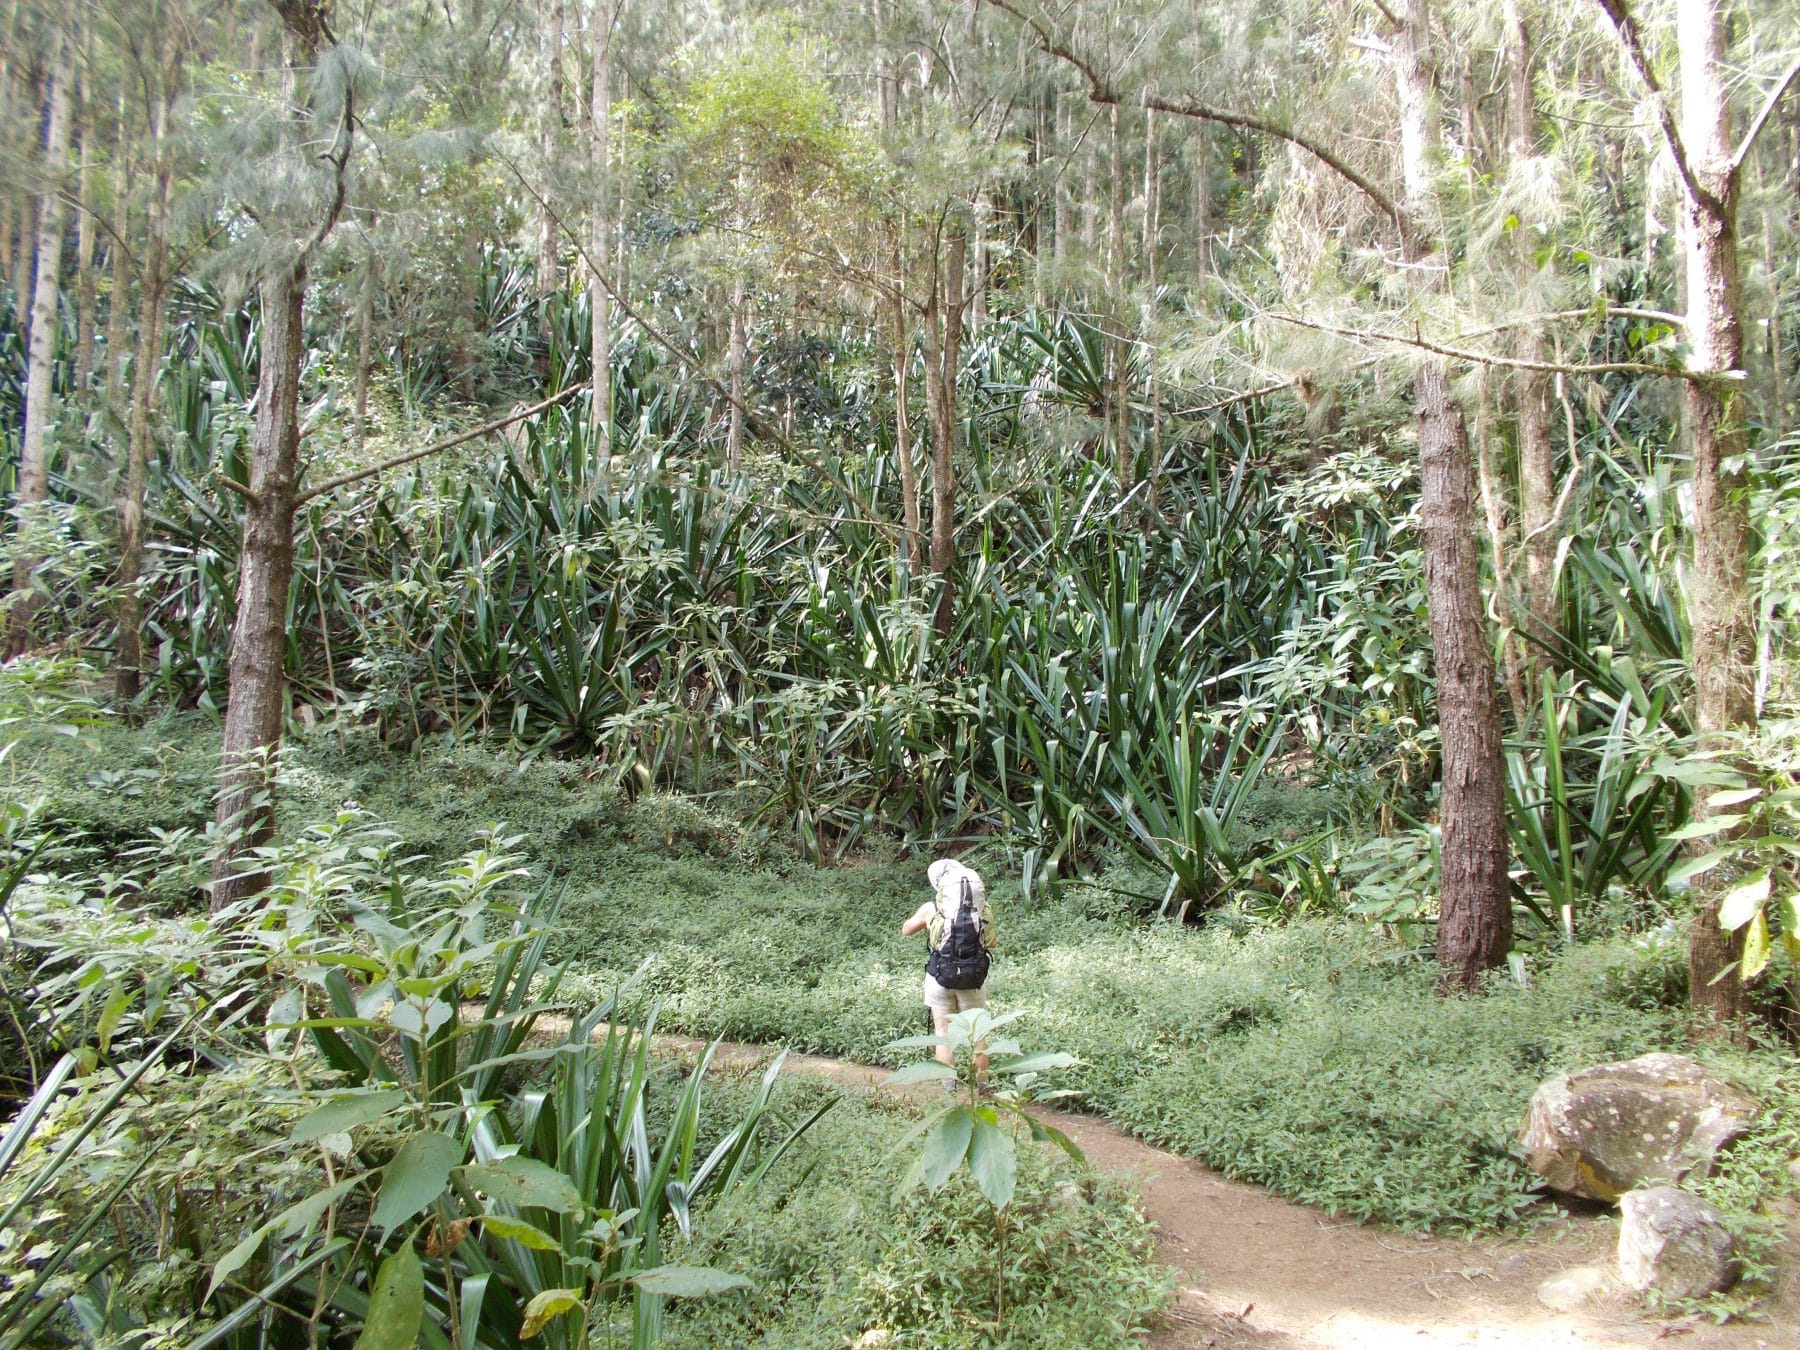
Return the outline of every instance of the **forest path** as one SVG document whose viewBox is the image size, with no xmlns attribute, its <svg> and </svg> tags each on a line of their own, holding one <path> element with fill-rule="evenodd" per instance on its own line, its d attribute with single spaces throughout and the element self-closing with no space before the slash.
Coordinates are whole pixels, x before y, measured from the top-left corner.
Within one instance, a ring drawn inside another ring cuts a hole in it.
<svg viewBox="0 0 1800 1350">
<path fill-rule="evenodd" d="M 1800 1346 L 1800 1282 L 1789 1258 L 1784 1293 L 1768 1322 L 1719 1326 L 1691 1320 L 1668 1322 L 1646 1318 L 1632 1295 L 1613 1296 L 1576 1313 L 1552 1313 L 1535 1299 L 1538 1284 L 1566 1268 L 1609 1264 L 1616 1246 L 1617 1225 L 1610 1215 L 1572 1216 L 1550 1236 L 1474 1241 L 1407 1235 L 1337 1220 L 1147 1144 L 1099 1118 L 1038 1108 L 1037 1114 L 1075 1138 L 1097 1170 L 1134 1179 L 1157 1231 L 1160 1258 L 1176 1272 L 1178 1299 L 1149 1342 L 1157 1350 L 1253 1346 L 1280 1349 L 1390 1350 L 1394 1347 L 1476 1347 L 1480 1350 L 1518 1350 L 1645 1346 L 1669 1340 L 1684 1347 L 1781 1350 Z M 783 1069 L 854 1086 L 880 1088 L 892 1070 L 807 1054 L 790 1054 Z M 713 1063 L 745 1069 L 770 1062 L 774 1049 L 724 1041 Z M 658 1033 L 657 1048 L 697 1057 L 706 1041 Z"/>
</svg>

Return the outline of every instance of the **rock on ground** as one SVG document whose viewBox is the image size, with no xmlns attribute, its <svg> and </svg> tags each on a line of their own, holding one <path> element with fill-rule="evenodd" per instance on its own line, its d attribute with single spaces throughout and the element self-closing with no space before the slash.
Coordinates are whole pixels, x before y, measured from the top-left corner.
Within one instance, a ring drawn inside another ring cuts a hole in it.
<svg viewBox="0 0 1800 1350">
<path fill-rule="evenodd" d="M 1697 1062 L 1682 1056 L 1659 1053 L 1573 1072 L 1543 1083 L 1535 1092 L 1521 1140 L 1530 1164 L 1555 1190 L 1609 1203 L 1638 1188 L 1676 1184 L 1688 1177 L 1707 1175 L 1719 1150 L 1748 1130 L 1760 1110 L 1756 1101 L 1736 1087 L 1710 1075 Z"/>
<path fill-rule="evenodd" d="M 1627 1193 L 1620 1201 L 1622 1219 L 1619 1244 L 1619 1267 L 1627 1286 L 1640 1291 L 1654 1290 L 1669 1298 L 1694 1298 L 1731 1288 L 1742 1270 L 1734 1252 L 1734 1241 L 1717 1209 L 1706 1201 L 1670 1185 Z"/>
</svg>

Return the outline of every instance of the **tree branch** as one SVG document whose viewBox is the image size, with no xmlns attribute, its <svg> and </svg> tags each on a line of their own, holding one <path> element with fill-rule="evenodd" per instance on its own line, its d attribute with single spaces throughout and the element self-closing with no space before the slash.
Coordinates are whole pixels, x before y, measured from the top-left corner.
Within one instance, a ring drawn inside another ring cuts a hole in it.
<svg viewBox="0 0 1800 1350">
<path fill-rule="evenodd" d="M 336 475 L 298 494 L 295 499 L 298 506 L 327 493 L 442 452 L 476 439 L 493 434 L 513 424 L 537 415 L 570 399 L 588 387 L 587 381 L 567 387 L 559 393 L 527 408 L 519 409 L 502 418 L 439 440 L 419 449 L 395 456 L 366 467 Z M 238 485 L 223 479 L 232 488 Z"/>
<path fill-rule="evenodd" d="M 1685 146 L 1675 125 L 1668 98 L 1651 68 L 1636 22 L 1622 0 L 1595 0 L 1612 23 L 1631 65 L 1651 96 L 1663 138 L 1678 172 L 1693 200 L 1715 210 L 1718 205 L 1716 197 L 1702 187 L 1691 168 Z"/>
<path fill-rule="evenodd" d="M 1736 176 L 1779 106 L 1782 99 L 1800 78 L 1800 55 L 1796 57 L 1767 96 L 1739 145 L 1731 160 L 1728 171 L 1732 176 Z"/>
<path fill-rule="evenodd" d="M 1298 147 L 1318 159 L 1366 197 L 1405 235 L 1411 230 L 1411 220 L 1401 206 L 1391 195 L 1326 145 L 1307 134 L 1257 114 L 1214 106 L 1194 98 L 1172 99 L 1147 90 L 1131 100 L 1120 94 L 1090 59 L 1052 32 L 1043 20 L 1024 11 L 1014 0 L 985 0 L 990 5 L 1014 16 L 1033 31 L 1042 50 L 1072 66 L 1088 84 L 1090 101 L 1103 104 L 1124 103 L 1245 130 L 1260 132 Z"/>
<path fill-rule="evenodd" d="M 1270 310 L 1269 317 L 1285 323 L 1345 338 L 1410 347 L 1448 358 L 1475 364 L 1552 373 L 1589 375 L 1608 374 L 1634 374 L 1693 379 L 1697 376 L 1680 368 L 1637 362 L 1607 362 L 1580 364 L 1531 360 L 1486 353 L 1433 341 L 1416 332 L 1412 336 L 1371 330 L 1346 328 Z"/>
</svg>

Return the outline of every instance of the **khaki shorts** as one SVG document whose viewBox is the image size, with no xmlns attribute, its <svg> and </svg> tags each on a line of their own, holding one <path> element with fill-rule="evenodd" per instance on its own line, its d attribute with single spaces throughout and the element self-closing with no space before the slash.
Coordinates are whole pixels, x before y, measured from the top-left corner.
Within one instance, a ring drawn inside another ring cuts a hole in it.
<svg viewBox="0 0 1800 1350">
<path fill-rule="evenodd" d="M 928 973 L 924 978 L 923 997 L 925 1005 L 934 1012 L 955 1013 L 975 1008 L 986 1008 L 986 1000 L 984 987 L 966 990 L 953 990 L 944 988 Z"/>
</svg>

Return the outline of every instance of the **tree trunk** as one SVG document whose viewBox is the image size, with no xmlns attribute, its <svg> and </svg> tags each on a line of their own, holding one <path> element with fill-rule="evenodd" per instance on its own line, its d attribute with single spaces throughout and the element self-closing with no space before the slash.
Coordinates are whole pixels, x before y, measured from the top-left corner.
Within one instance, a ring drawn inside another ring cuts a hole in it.
<svg viewBox="0 0 1800 1350">
<path fill-rule="evenodd" d="M 550 0 L 548 27 L 543 39 L 546 50 L 547 84 L 544 107 L 540 111 L 541 150 L 546 171 L 557 163 L 564 124 L 565 87 L 562 53 L 565 37 L 565 0 Z M 554 213 L 546 208 L 541 211 L 537 281 L 539 297 L 549 297 L 559 286 L 557 225 Z"/>
<path fill-rule="evenodd" d="M 1414 384 L 1421 473 L 1421 527 L 1434 658 L 1441 748 L 1440 891 L 1437 948 L 1440 986 L 1447 991 L 1474 991 L 1484 972 L 1504 964 L 1512 938 L 1500 724 L 1493 666 L 1481 593 L 1479 559 L 1472 510 L 1476 489 L 1463 409 L 1452 395 L 1444 362 L 1429 359 L 1417 367 Z M 1410 0 L 1395 45 L 1402 165 L 1407 207 L 1404 248 L 1411 270 L 1422 276 L 1439 267 L 1429 232 L 1436 220 L 1430 175 L 1437 144 L 1428 53 L 1429 27 L 1425 0 Z"/>
<path fill-rule="evenodd" d="M 965 296 L 963 292 L 967 239 L 959 224 L 951 223 L 940 259 L 940 270 L 925 321 L 927 394 L 933 443 L 932 454 L 933 473 L 930 566 L 940 585 L 935 621 L 937 633 L 948 636 L 954 622 L 955 491 L 954 452 L 957 435 L 959 361 Z"/>
<path fill-rule="evenodd" d="M 1520 492 L 1520 526 L 1524 566 L 1522 619 L 1533 639 L 1554 643 L 1561 635 L 1555 584 L 1555 563 L 1559 539 L 1555 514 L 1556 492 L 1548 375 L 1542 371 L 1519 369 L 1515 373 Z M 1508 150 L 1514 172 L 1533 155 L 1536 140 L 1532 98 L 1531 47 L 1519 0 L 1506 0 L 1504 8 L 1509 103 Z M 1535 232 L 1522 223 L 1513 230 L 1516 269 L 1521 294 L 1528 294 L 1538 268 L 1533 255 Z M 1547 352 L 1542 334 L 1535 326 L 1520 328 L 1515 354 L 1524 361 L 1543 362 Z M 1516 571 L 1504 553 L 1496 553 L 1496 573 L 1510 602 Z M 1541 646 L 1529 646 L 1529 667 L 1541 673 L 1562 667 Z"/>
<path fill-rule="evenodd" d="M 260 287 L 262 334 L 249 500 L 244 521 L 236 613 L 232 636 L 217 824 L 229 841 L 216 864 L 212 907 L 215 911 L 264 889 L 267 874 L 236 869 L 236 858 L 268 840 L 273 828 L 273 756 L 281 740 L 285 698 L 286 618 L 294 565 L 293 527 L 299 452 L 299 385 L 303 351 L 303 307 L 308 271 L 304 262 L 276 268 Z"/>
<path fill-rule="evenodd" d="M 1682 0 L 1677 9 L 1681 88 L 1681 140 L 1701 196 L 1684 187 L 1682 240 L 1685 256 L 1689 380 L 1684 385 L 1684 420 L 1693 466 L 1693 577 L 1689 593 L 1698 730 L 1703 746 L 1726 732 L 1754 725 L 1754 619 L 1748 580 L 1750 553 L 1747 486 L 1742 466 L 1748 448 L 1741 382 L 1743 368 L 1742 293 L 1737 237 L 1738 181 L 1732 169 L 1733 135 L 1725 78 L 1725 14 L 1721 0 Z M 1745 1012 L 1745 989 L 1732 967 L 1741 959 L 1741 932 L 1728 934 L 1718 924 L 1716 894 L 1706 889 L 1690 929 L 1690 1002 L 1707 1030 L 1720 1035 Z M 1711 814 L 1704 796 L 1695 804 L 1698 816 Z"/>
<path fill-rule="evenodd" d="M 173 89 L 173 71 L 164 71 L 171 85 L 154 103 L 152 134 L 155 177 L 146 230 L 144 271 L 140 289 L 138 337 L 128 423 L 126 484 L 120 506 L 120 545 L 118 622 L 114 668 L 115 693 L 121 704 L 131 705 L 140 693 L 142 601 L 138 592 L 143 556 L 142 518 L 152 451 L 151 415 L 159 381 L 164 297 L 167 284 L 167 225 L 172 198 L 173 150 L 167 126 Z"/>
<path fill-rule="evenodd" d="M 67 165 L 70 115 L 68 43 L 59 29 L 53 29 L 47 77 L 49 114 L 44 146 L 46 185 L 41 204 L 29 332 L 25 420 L 20 445 L 17 503 L 27 511 L 48 501 L 47 433 L 54 413 L 53 375 L 57 334 L 64 209 L 59 180 Z M 22 551 L 15 565 L 9 623 L 8 652 L 16 656 L 30 645 L 32 620 L 38 603 L 32 580 L 40 560 Z"/>
<path fill-rule="evenodd" d="M 360 449 L 366 439 L 369 393 L 372 370 L 372 331 L 379 267 L 375 252 L 372 248 L 365 259 L 358 303 L 357 326 L 357 350 L 354 380 L 352 440 Z"/>
<path fill-rule="evenodd" d="M 728 384 L 730 401 L 726 458 L 728 468 L 735 470 L 740 462 L 744 437 L 745 382 L 744 377 L 747 353 L 746 285 L 741 272 L 734 277 L 730 306 L 730 323 L 728 341 Z"/>
<path fill-rule="evenodd" d="M 895 405 L 895 449 L 901 486 L 905 557 L 913 576 L 918 577 L 923 567 L 920 504 L 917 468 L 914 457 L 909 403 L 911 354 L 910 337 L 907 329 L 904 297 L 896 293 L 889 303 L 893 356 L 892 368 Z M 899 273 L 899 252 L 896 248 L 896 277 Z"/>
<path fill-rule="evenodd" d="M 84 56 L 77 113 L 78 129 L 76 157 L 79 168 L 76 267 L 77 296 L 76 341 L 73 381 L 76 397 L 86 406 L 93 368 L 97 291 L 93 269 L 96 239 L 92 189 L 93 118 L 94 101 L 90 69 L 92 48 L 91 30 L 84 30 Z"/>
<path fill-rule="evenodd" d="M 118 126 L 113 168 L 114 207 L 111 236 L 108 241 L 110 284 L 105 349 L 105 399 L 109 411 L 117 416 L 125 371 L 127 338 L 128 295 L 130 283 L 130 260 L 121 242 L 126 237 L 129 226 L 128 201 L 129 126 L 125 99 L 122 92 L 118 104 Z"/>
<path fill-rule="evenodd" d="M 590 223 L 589 249 L 591 313 L 591 420 L 603 462 L 610 461 L 613 436 L 613 395 L 611 325 L 611 298 L 602 272 L 608 261 L 608 234 L 610 215 L 607 208 L 610 171 L 610 49 L 614 16 L 612 4 L 602 4 L 595 13 L 590 113 L 593 131 L 592 160 L 595 184 Z"/>
</svg>

